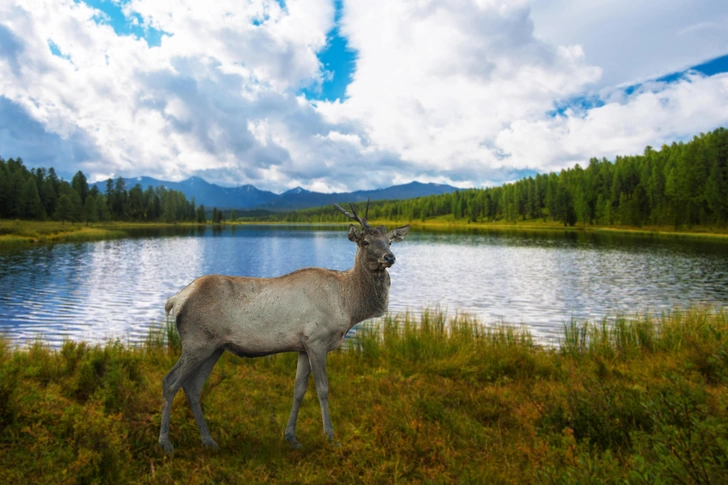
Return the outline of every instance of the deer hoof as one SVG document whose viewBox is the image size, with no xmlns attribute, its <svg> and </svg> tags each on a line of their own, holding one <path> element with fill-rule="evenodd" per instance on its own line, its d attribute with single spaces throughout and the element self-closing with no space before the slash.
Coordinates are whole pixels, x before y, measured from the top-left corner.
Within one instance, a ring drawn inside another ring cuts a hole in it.
<svg viewBox="0 0 728 485">
<path fill-rule="evenodd" d="M 169 440 L 161 440 L 160 438 L 159 444 L 163 449 L 165 453 L 166 454 L 170 454 L 174 451 L 174 447 L 173 446 Z"/>
<path fill-rule="evenodd" d="M 204 440 L 203 442 L 203 446 L 212 450 L 219 450 L 219 445 L 212 439 L 208 439 L 210 440 Z"/>
<path fill-rule="evenodd" d="M 291 448 L 294 449 L 302 449 L 303 447 L 298 441 L 294 435 L 286 435 L 285 438 L 289 443 Z"/>
</svg>

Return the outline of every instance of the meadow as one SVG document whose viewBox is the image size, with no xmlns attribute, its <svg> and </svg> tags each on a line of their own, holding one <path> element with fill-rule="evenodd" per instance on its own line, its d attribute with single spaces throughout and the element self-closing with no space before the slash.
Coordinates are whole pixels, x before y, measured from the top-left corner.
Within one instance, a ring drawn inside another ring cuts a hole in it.
<svg viewBox="0 0 728 485">
<path fill-rule="evenodd" d="M 363 329 L 343 348 L 329 354 L 330 407 L 340 448 L 324 440 L 318 403 L 312 379 L 300 412 L 297 434 L 303 450 L 291 450 L 282 435 L 291 405 L 296 361 L 295 353 L 247 360 L 224 354 L 204 388 L 202 402 L 218 451 L 203 449 L 189 406 L 181 392 L 174 402 L 170 432 L 176 451 L 167 457 L 157 445 L 161 405 L 161 379 L 179 356 L 179 339 L 172 324 L 154 330 L 144 344 L 132 346 L 113 341 L 101 346 L 70 342 L 55 350 L 38 343 L 15 349 L 8 340 L 0 343 L 0 483 L 677 483 L 726 483 L 728 479 L 728 311 L 697 307 L 662 314 L 657 317 L 635 316 L 566 324 L 559 346 L 539 344 L 523 329 L 505 326 L 485 326 L 465 315 L 448 316 L 435 309 L 417 314 L 391 315 Z"/>
</svg>

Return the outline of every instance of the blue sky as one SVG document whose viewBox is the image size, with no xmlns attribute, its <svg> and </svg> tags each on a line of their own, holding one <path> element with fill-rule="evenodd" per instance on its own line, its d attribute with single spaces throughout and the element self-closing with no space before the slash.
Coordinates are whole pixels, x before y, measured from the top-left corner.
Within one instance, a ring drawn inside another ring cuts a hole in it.
<svg viewBox="0 0 728 485">
<path fill-rule="evenodd" d="M 513 0 L 499 5 L 465 0 L 428 2 L 317 0 L 266 0 L 205 2 L 196 0 L 41 0 L 30 5 L 19 0 L 10 0 L 0 5 L 0 156 L 21 156 L 29 166 L 54 166 L 63 174 L 81 169 L 92 178 L 147 175 L 176 181 L 194 174 L 223 185 L 251 184 L 278 192 L 297 186 L 323 191 L 368 189 L 416 180 L 449 183 L 463 187 L 499 184 L 528 174 L 560 169 L 596 157 L 642 152 L 645 145 L 659 146 L 728 124 L 728 3 L 713 0 L 611 1 L 586 5 L 575 0 Z"/>
<path fill-rule="evenodd" d="M 340 35 L 338 25 L 340 21 L 343 7 L 342 0 L 334 0 L 335 9 L 334 26 L 327 34 L 326 46 L 316 55 L 325 73 L 324 80 L 302 88 L 298 91 L 313 99 L 331 101 L 338 99 L 344 99 L 346 86 L 351 82 L 356 60 L 356 52 L 348 46 L 346 37 Z M 160 46 L 162 37 L 170 34 L 144 23 L 144 19 L 138 14 L 132 13 L 128 16 L 124 15 L 123 8 L 130 1 L 94 0 L 79 0 L 103 13 L 93 18 L 97 23 L 110 25 L 118 36 L 131 36 L 145 40 L 150 47 Z M 49 45 L 52 53 L 58 56 L 65 57 L 55 44 L 50 41 Z M 266 17 L 253 19 L 254 24 L 260 25 Z M 277 3 L 285 10 L 285 2 L 281 0 Z"/>
<path fill-rule="evenodd" d="M 128 16 L 123 12 L 124 5 L 129 4 L 128 0 L 113 1 L 111 0 L 79 0 L 93 8 L 98 10 L 102 14 L 94 16 L 94 20 L 100 24 L 107 24 L 112 27 L 115 33 L 120 36 L 126 36 L 130 35 L 139 38 L 144 39 L 150 47 L 155 47 L 161 45 L 161 39 L 165 32 L 144 24 L 144 20 L 138 13 L 130 12 Z"/>
<path fill-rule="evenodd" d="M 681 81 L 691 74 L 696 73 L 709 76 L 728 72 L 728 54 L 699 64 L 677 72 L 673 72 L 645 82 L 620 86 L 617 88 L 623 93 L 628 96 L 638 91 L 647 84 L 654 83 L 658 83 L 673 84 Z M 597 93 L 588 93 L 564 100 L 556 103 L 554 109 L 548 113 L 554 116 L 563 116 L 568 109 L 578 113 L 584 113 L 596 107 L 601 107 L 605 105 L 604 99 Z"/>
<path fill-rule="evenodd" d="M 327 43 L 323 50 L 316 55 L 327 74 L 323 82 L 312 87 L 303 88 L 301 92 L 311 99 L 333 101 L 346 98 L 346 88 L 351 81 L 355 66 L 356 58 L 356 51 L 349 46 L 346 38 L 340 34 L 339 27 L 343 6 L 341 0 L 334 1 L 336 11 L 334 19 L 335 26 L 327 35 Z"/>
</svg>

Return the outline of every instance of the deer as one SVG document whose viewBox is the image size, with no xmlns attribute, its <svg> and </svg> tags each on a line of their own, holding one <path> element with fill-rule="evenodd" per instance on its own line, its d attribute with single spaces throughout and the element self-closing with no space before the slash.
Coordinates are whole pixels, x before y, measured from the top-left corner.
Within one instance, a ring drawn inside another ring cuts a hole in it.
<svg viewBox="0 0 728 485">
<path fill-rule="evenodd" d="M 348 239 L 357 245 L 353 268 L 343 271 L 314 268 L 303 268 L 283 276 L 272 278 L 261 278 L 215 275 L 205 275 L 196 279 L 166 302 L 165 313 L 173 316 L 180 338 L 182 350 L 179 359 L 163 379 L 163 401 L 159 444 L 167 454 L 174 451 L 169 435 L 172 402 L 180 387 L 184 390 L 205 447 L 219 449 L 208 429 L 201 406 L 200 395 L 204 384 L 221 355 L 226 351 L 241 357 L 259 357 L 285 352 L 298 352 L 292 407 L 283 438 L 294 448 L 303 448 L 296 437 L 296 424 L 299 410 L 312 373 L 321 410 L 324 433 L 327 441 L 336 445 L 328 404 L 329 390 L 326 366 L 327 354 L 341 346 L 349 330 L 366 319 L 383 316 L 388 309 L 390 276 L 387 270 L 397 261 L 390 248 L 392 243 L 402 241 L 411 227 L 406 225 L 387 232 L 385 226 L 371 227 L 368 222 L 369 203 L 368 199 L 364 217 L 360 218 L 352 204 L 350 213 L 335 203 L 334 208 L 360 225 L 349 224 Z"/>
</svg>

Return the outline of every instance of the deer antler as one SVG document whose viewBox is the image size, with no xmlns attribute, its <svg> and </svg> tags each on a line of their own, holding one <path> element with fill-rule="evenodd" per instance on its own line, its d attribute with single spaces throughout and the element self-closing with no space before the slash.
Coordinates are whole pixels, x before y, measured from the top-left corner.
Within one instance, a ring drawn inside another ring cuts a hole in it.
<svg viewBox="0 0 728 485">
<path fill-rule="evenodd" d="M 334 202 L 334 207 L 340 212 L 350 218 L 359 222 L 362 227 L 366 228 L 370 227 L 367 221 L 370 200 L 368 199 L 366 208 L 365 212 L 365 216 L 363 219 L 359 217 L 352 203 L 349 203 L 350 207 L 351 207 L 352 213 L 348 212 L 340 206 Z"/>
</svg>

